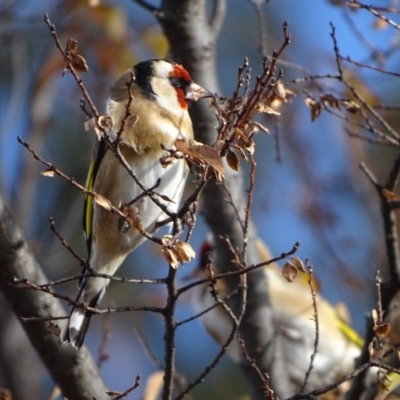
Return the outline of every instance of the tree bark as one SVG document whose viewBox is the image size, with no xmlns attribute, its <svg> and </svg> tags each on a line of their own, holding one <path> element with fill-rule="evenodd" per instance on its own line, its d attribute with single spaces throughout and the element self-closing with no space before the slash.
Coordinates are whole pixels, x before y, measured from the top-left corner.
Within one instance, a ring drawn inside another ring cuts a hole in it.
<svg viewBox="0 0 400 400">
<path fill-rule="evenodd" d="M 212 14 L 208 19 L 205 0 L 163 0 L 159 10 L 155 13 L 169 41 L 171 57 L 174 61 L 181 63 L 187 68 L 194 81 L 209 90 L 220 93 L 216 71 L 216 45 L 220 29 L 224 19 L 226 4 L 225 0 L 214 0 Z M 261 371 L 268 373 L 272 387 L 281 398 L 289 396 L 294 391 L 286 378 L 284 366 L 280 355 L 280 341 L 275 334 L 272 311 L 267 290 L 265 274 L 259 269 L 247 275 L 247 302 L 246 311 L 239 332 L 246 345 L 247 351 L 256 362 Z M 216 239 L 216 261 L 219 271 L 225 272 L 237 269 L 232 263 L 233 256 L 226 243 L 221 237 L 228 237 L 234 247 L 241 250 L 243 246 L 243 232 L 235 211 L 228 203 L 225 189 L 217 182 L 213 181 L 208 184 L 203 192 L 203 207 L 202 212 Z M 204 143 L 213 143 L 216 137 L 216 117 L 205 101 L 204 101 L 195 103 L 190 110 L 195 132 L 196 139 Z M 225 183 L 237 208 L 243 218 L 247 200 L 243 182 L 243 172 L 237 173 L 226 167 Z M 254 368 L 247 362 L 242 365 L 253 399 L 266 399 L 261 380 Z M 251 221 L 248 234 L 247 266 L 264 260 L 259 260 L 255 247 L 257 232 Z M 239 296 L 235 296 L 230 305 L 235 312 L 239 307 Z M 230 279 L 228 283 L 231 290 L 237 289 L 238 279 Z"/>
<path fill-rule="evenodd" d="M 38 285 L 45 284 L 47 280 L 40 266 L 34 258 L 23 236 L 6 207 L 0 196 L 0 289 L 18 317 L 38 317 L 45 318 L 65 315 L 65 311 L 59 300 L 46 293 L 34 290 L 23 289 L 15 284 L 15 280 L 26 279 Z M 96 398 L 96 400 L 109 399 L 105 392 L 107 388 L 94 361 L 86 347 L 84 347 L 78 352 L 71 346 L 62 346 L 58 337 L 49 331 L 49 322 L 39 320 L 24 322 L 20 321 L 34 347 L 43 361 L 54 380 L 59 386 L 64 396 L 72 400 L 84 400 Z"/>
</svg>

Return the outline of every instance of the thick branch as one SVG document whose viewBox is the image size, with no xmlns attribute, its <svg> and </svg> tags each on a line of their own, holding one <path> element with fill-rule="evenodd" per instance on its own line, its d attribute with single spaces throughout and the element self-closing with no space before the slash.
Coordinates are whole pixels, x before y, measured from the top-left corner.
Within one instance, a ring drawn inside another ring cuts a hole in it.
<svg viewBox="0 0 400 400">
<path fill-rule="evenodd" d="M 47 279 L 29 249 L 20 230 L 16 225 L 0 197 L 0 289 L 19 318 L 28 317 L 44 317 L 64 315 L 65 311 L 59 301 L 40 291 L 18 289 L 13 283 L 15 278 L 20 279 L 27 279 L 40 285 L 46 283 Z M 59 338 L 49 331 L 49 322 L 37 320 L 28 322 L 22 324 L 32 344 L 42 359 L 53 378 L 60 387 L 65 397 L 72 399 L 82 399 L 95 398 L 99 400 L 110 398 L 104 393 L 107 389 L 98 369 L 88 350 L 84 347 L 78 352 L 70 346 L 61 346 Z"/>
<path fill-rule="evenodd" d="M 219 31 L 215 29 L 211 30 L 207 20 L 205 0 L 163 0 L 160 8 L 161 14 L 159 21 L 170 43 L 171 58 L 183 64 L 189 71 L 194 81 L 211 91 L 219 92 L 216 71 L 216 44 Z M 281 397 L 285 397 L 291 392 L 289 383 L 285 381 L 284 369 L 280 368 L 279 344 L 273 334 L 272 312 L 266 288 L 266 277 L 260 269 L 249 274 L 248 283 L 247 309 L 240 330 L 240 336 L 245 340 L 249 354 L 254 358 L 260 369 L 270 375 L 272 386 Z M 241 252 L 243 245 L 243 232 L 235 211 L 227 202 L 224 188 L 215 181 L 208 183 L 203 192 L 204 207 L 203 213 L 217 241 L 217 250 L 216 261 L 221 272 L 235 269 L 231 262 L 232 254 L 225 242 L 220 237 L 229 237 L 230 243 Z M 216 137 L 215 127 L 217 123 L 214 114 L 204 100 L 193 105 L 191 112 L 196 138 L 204 143 L 212 143 Z M 244 192 L 242 175 L 227 168 L 226 185 L 237 209 L 243 211 L 243 217 L 247 199 Z M 244 368 L 253 399 L 264 399 L 262 384 L 254 368 L 244 362 Z M 250 220 L 248 235 L 247 264 L 254 264 L 259 262 L 255 248 L 256 234 L 254 226 Z M 218 4 L 218 25 L 221 25 L 225 4 L 220 0 Z M 237 313 L 239 308 L 240 299 L 237 295 L 230 307 Z M 234 278 L 228 281 L 231 291 L 237 287 L 238 279 Z M 274 341 L 273 346 L 269 345 Z"/>
</svg>

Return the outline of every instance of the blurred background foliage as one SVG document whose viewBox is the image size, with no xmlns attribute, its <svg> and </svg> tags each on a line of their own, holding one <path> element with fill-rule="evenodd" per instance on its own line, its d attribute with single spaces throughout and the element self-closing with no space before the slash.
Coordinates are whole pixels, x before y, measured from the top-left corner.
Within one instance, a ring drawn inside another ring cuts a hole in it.
<svg viewBox="0 0 400 400">
<path fill-rule="evenodd" d="M 84 131 L 79 88 L 68 73 L 62 78 L 63 61 L 43 20 L 44 13 L 48 12 L 64 45 L 70 36 L 78 40 L 79 50 L 89 64 L 89 72 L 81 76 L 99 111 L 103 109 L 110 85 L 124 70 L 141 60 L 168 56 L 168 44 L 154 18 L 134 2 L 119 0 L 44 0 L 30 1 L 0 0 L 0 192 L 25 234 L 41 265 L 51 280 L 78 274 L 80 268 L 49 230 L 48 217 L 54 217 L 58 229 L 77 252 L 84 257 L 86 252 L 81 226 L 83 195 L 59 178 L 49 178 L 39 175 L 42 168 L 16 140 L 18 134 L 28 141 L 35 151 L 79 182 L 84 183 L 94 140 L 93 132 Z M 258 134 L 256 141 L 257 175 L 253 214 L 260 236 L 271 248 L 274 256 L 289 250 L 296 241 L 302 242 L 298 256 L 310 259 L 320 283 L 322 294 L 333 303 L 345 303 L 355 327 L 360 333 L 364 333 L 365 313 L 372 309 L 375 297 L 373 281 L 375 269 L 386 269 L 383 230 L 376 193 L 357 166 L 363 160 L 379 179 L 386 177 L 395 153 L 392 148 L 374 145 L 349 137 L 345 130 L 346 122 L 325 112 L 312 124 L 302 88 L 313 93 L 330 93 L 340 98 L 350 97 L 348 93 L 334 81 L 325 80 L 315 85 L 288 85 L 296 94 L 291 103 L 284 106 L 281 117 L 270 116 L 263 122 L 270 128 L 271 135 Z M 365 11 L 348 11 L 340 1 L 272 0 L 263 7 L 269 55 L 282 42 L 282 22 L 288 20 L 293 42 L 283 57 L 284 81 L 315 74 L 337 73 L 329 23 L 335 24 L 341 53 L 361 62 L 397 71 L 399 63 L 399 32 L 381 23 Z M 156 359 L 163 359 L 163 322 L 156 314 L 134 312 L 110 315 L 103 323 L 110 327 L 111 335 L 105 351 L 111 356 L 102 367 L 111 390 L 122 390 L 132 385 L 136 375 L 141 374 L 143 385 L 128 398 L 138 398 L 147 377 L 157 368 L 134 331 L 139 329 L 146 338 Z M 255 76 L 260 69 L 262 59 L 256 13 L 249 1 L 229 0 L 227 14 L 218 45 L 217 65 L 223 96 L 229 96 L 234 90 L 238 67 L 247 56 Z M 1 352 L 6 349 L 0 361 L 0 386 L 18 388 L 17 398 L 45 398 L 53 385 L 40 362 L 24 340 L 24 334 L 7 310 L 7 306 L 2 300 L 0 319 Z M 190 381 L 212 360 L 217 348 L 197 320 L 178 329 L 177 367 Z M 399 78 L 346 64 L 352 83 L 371 104 L 391 106 L 399 103 Z M 194 393 L 194 398 L 234 399 L 244 395 L 245 389 L 239 370 L 229 360 L 225 359 Z M 102 305 L 162 305 L 165 297 L 164 289 L 152 285 L 111 284 Z M 168 269 L 155 246 L 145 244 L 127 259 L 118 274 L 137 278 L 163 277 Z M 97 317 L 91 326 L 87 342 L 90 349 L 97 355 L 102 335 L 102 317 Z M 205 237 L 207 229 L 200 216 L 191 245 L 197 250 Z M 193 312 L 186 296 L 177 311 L 177 319 L 189 317 Z M 381 113 L 397 131 L 399 123 L 398 111 L 387 109 Z M 29 380 L 13 382 L 18 374 L 10 369 L 12 363 L 29 372 Z M 64 293 L 75 294 L 75 286 L 71 284 L 58 289 Z M 190 264 L 179 272 L 183 278 L 192 269 Z M 398 0 L 381 2 L 396 7 Z M 23 350 L 23 357 L 15 359 L 15 352 Z"/>
</svg>

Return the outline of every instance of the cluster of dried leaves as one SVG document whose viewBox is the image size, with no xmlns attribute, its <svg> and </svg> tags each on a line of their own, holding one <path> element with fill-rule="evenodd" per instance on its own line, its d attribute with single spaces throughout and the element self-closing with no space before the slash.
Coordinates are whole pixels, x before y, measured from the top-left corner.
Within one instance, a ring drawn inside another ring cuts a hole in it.
<svg viewBox="0 0 400 400">
<path fill-rule="evenodd" d="M 334 110 L 335 109 L 341 111 L 343 106 L 350 114 L 356 114 L 360 110 L 360 106 L 356 102 L 352 100 L 342 99 L 338 99 L 331 94 L 327 94 L 319 96 L 321 97 L 317 100 L 310 96 L 306 96 L 305 103 L 310 109 L 312 123 L 320 116 L 322 109 L 326 109 L 329 107 Z"/>
<path fill-rule="evenodd" d="M 221 181 L 224 175 L 224 157 L 229 167 L 236 171 L 240 168 L 240 158 L 247 160 L 249 155 L 254 154 L 255 146 L 253 138 L 254 134 L 260 131 L 269 134 L 269 128 L 254 120 L 257 115 L 264 114 L 280 115 L 279 111 L 282 105 L 290 100 L 294 93 L 286 88 L 282 80 L 282 71 L 277 69 L 277 60 L 290 42 L 290 36 L 287 31 L 287 24 L 284 24 L 284 41 L 280 49 L 273 54 L 271 62 L 264 58 L 260 75 L 256 77 L 254 87 L 251 87 L 251 71 L 247 57 L 239 69 L 237 85 L 231 98 L 214 97 L 212 104 L 218 123 L 216 141 L 211 145 L 206 145 L 195 141 L 190 147 L 182 140 L 176 140 L 175 145 L 176 149 L 170 150 L 170 155 L 163 160 L 164 165 L 168 163 L 171 157 L 179 157 L 183 155 L 190 165 L 197 167 L 196 171 L 203 179 L 214 178 Z"/>
<path fill-rule="evenodd" d="M 191 261 L 195 257 L 195 253 L 193 249 L 189 243 L 181 241 L 179 238 L 175 238 L 171 235 L 166 235 L 161 239 L 162 245 L 162 252 L 165 258 L 171 266 L 171 267 L 176 268 L 178 267 L 180 263 L 187 263 Z"/>
<path fill-rule="evenodd" d="M 254 88 L 250 89 L 251 70 L 247 58 L 239 69 L 237 87 L 231 98 L 225 99 L 217 99 L 214 104 L 215 111 L 218 121 L 218 138 L 212 147 L 218 152 L 221 158 L 226 157 L 226 161 L 231 169 L 238 171 L 240 163 L 240 158 L 247 160 L 249 155 L 253 154 L 255 149 L 254 134 L 260 131 L 269 134 L 268 128 L 259 122 L 254 120 L 257 115 L 264 114 L 280 115 L 279 111 L 282 105 L 290 100 L 294 93 L 286 88 L 282 80 L 282 71 L 277 72 L 276 59 L 290 41 L 288 35 L 284 44 L 278 53 L 276 53 L 270 64 L 265 58 L 262 65 L 262 74 L 256 77 Z"/>
<path fill-rule="evenodd" d="M 64 52 L 64 57 L 67 64 L 64 69 L 62 75 L 64 76 L 68 69 L 67 65 L 71 65 L 77 72 L 87 72 L 89 69 L 85 59 L 78 53 L 78 44 L 77 40 L 73 38 L 68 38 Z"/>
</svg>

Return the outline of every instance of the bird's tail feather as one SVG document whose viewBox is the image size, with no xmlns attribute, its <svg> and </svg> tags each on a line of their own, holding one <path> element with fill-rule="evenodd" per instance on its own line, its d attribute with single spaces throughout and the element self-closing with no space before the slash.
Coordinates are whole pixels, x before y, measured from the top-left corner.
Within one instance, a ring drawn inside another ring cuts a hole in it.
<svg viewBox="0 0 400 400">
<path fill-rule="evenodd" d="M 79 350 L 83 344 L 85 336 L 87 332 L 89 325 L 91 319 L 92 313 L 86 311 L 80 308 L 75 308 L 72 312 L 70 318 L 68 327 L 66 331 L 66 335 L 68 335 L 67 342 L 71 342 L 72 346 Z"/>
<path fill-rule="evenodd" d="M 87 332 L 90 323 L 91 317 L 93 313 L 84 309 L 80 307 L 74 306 L 72 309 L 69 319 L 68 324 L 64 332 L 61 340 L 63 344 L 67 343 L 71 343 L 73 347 L 79 350 L 83 344 L 85 336 Z M 104 294 L 105 290 L 105 286 L 103 286 L 99 292 L 86 306 L 93 308 L 97 306 Z M 79 301 L 86 285 L 86 281 L 83 281 L 80 286 L 80 289 L 76 301 Z"/>
</svg>

